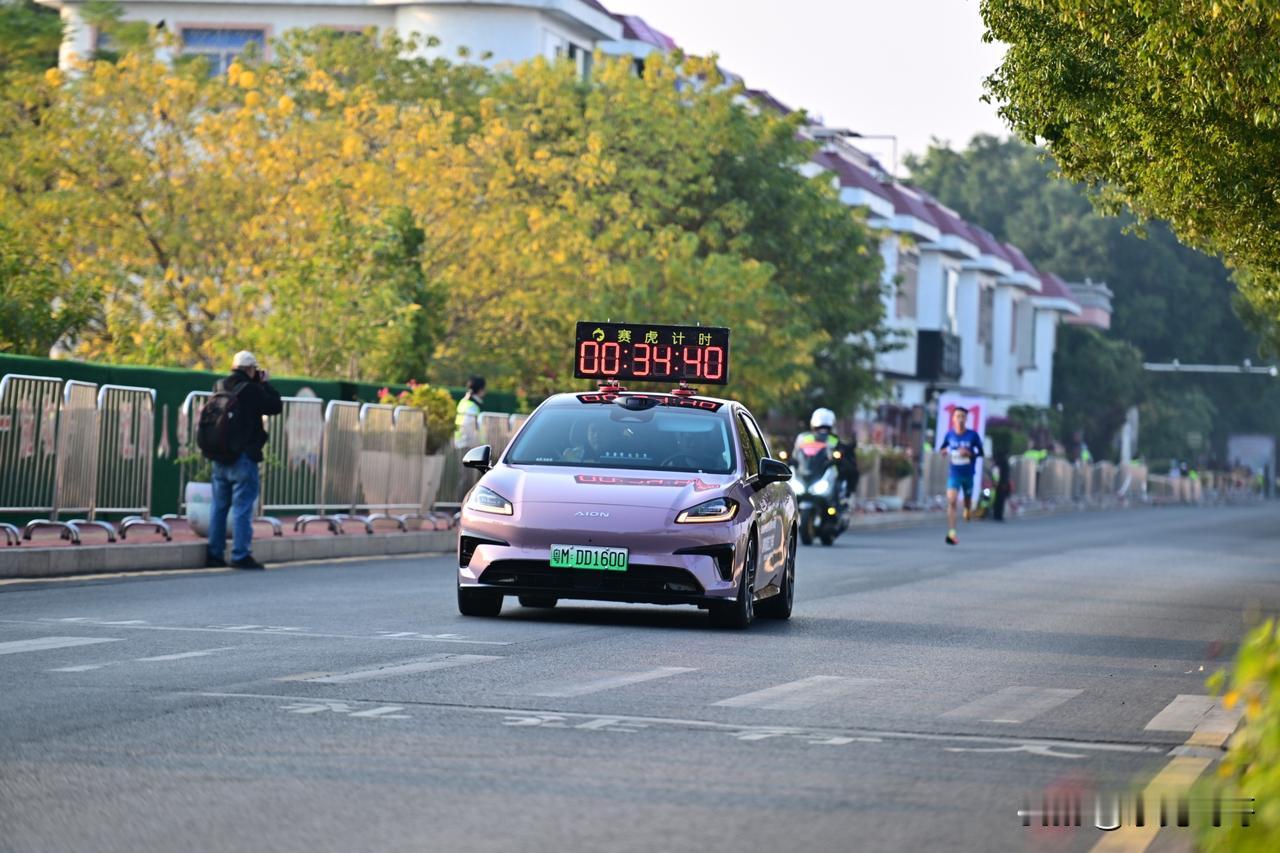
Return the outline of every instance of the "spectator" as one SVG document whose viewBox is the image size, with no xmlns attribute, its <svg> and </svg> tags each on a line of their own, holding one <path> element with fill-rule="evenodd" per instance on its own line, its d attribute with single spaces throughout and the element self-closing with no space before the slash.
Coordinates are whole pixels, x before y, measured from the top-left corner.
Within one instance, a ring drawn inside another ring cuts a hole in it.
<svg viewBox="0 0 1280 853">
<path fill-rule="evenodd" d="M 485 379 L 481 376 L 472 376 L 467 383 L 467 390 L 459 401 L 456 410 L 454 443 L 457 448 L 466 449 L 476 445 L 478 441 L 479 429 L 479 417 L 482 410 L 481 405 L 485 395 Z"/>
<path fill-rule="evenodd" d="M 231 566 L 238 569 L 260 570 L 265 567 L 254 558 L 251 550 L 253 518 L 260 489 L 259 468 L 268 436 L 263 424 L 263 417 L 282 413 L 281 395 L 270 385 L 268 372 L 260 368 L 252 352 L 241 351 L 234 356 L 232 374 L 216 383 L 210 406 L 222 396 L 224 411 L 232 412 L 223 428 L 229 433 L 222 445 L 234 449 L 223 455 L 214 455 L 206 448 L 205 453 L 213 462 L 212 482 L 213 496 L 206 565 L 213 567 L 226 566 L 225 553 L 228 511 L 231 515 L 233 541 Z M 202 416 L 202 431 L 206 419 Z"/>
</svg>

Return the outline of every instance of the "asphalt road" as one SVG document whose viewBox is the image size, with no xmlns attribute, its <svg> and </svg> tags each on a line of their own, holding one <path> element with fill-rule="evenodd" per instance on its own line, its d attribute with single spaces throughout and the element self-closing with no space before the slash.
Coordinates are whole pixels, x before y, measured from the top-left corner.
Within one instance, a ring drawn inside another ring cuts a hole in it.
<svg viewBox="0 0 1280 853">
<path fill-rule="evenodd" d="M 1016 811 L 1048 790 L 1122 792 L 1158 772 L 1208 716 L 1204 680 L 1232 654 L 1250 619 L 1280 609 L 1280 505 L 1232 508 L 1131 510 L 968 525 L 957 549 L 944 546 L 940 527 L 857 533 L 801 553 L 793 620 L 757 623 L 745 633 L 713 629 L 697 609 L 567 603 L 552 611 L 525 610 L 509 600 L 498 619 L 467 619 L 456 614 L 451 556 L 283 566 L 263 573 L 207 572 L 129 579 L 0 584 L 0 851 L 224 851 L 761 851 L 1090 849 L 1102 832 L 1024 828 Z M 1188 830 L 1169 829 L 1155 846 L 1185 845 Z"/>
</svg>

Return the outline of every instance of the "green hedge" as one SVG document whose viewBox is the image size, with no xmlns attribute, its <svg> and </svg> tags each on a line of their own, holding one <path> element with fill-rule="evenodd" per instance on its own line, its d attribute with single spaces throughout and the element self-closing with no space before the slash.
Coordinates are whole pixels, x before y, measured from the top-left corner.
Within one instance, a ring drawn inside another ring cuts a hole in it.
<svg viewBox="0 0 1280 853">
<path fill-rule="evenodd" d="M 156 420 L 154 434 L 157 446 L 166 429 L 170 451 L 167 458 L 156 458 L 153 473 L 152 512 L 157 515 L 177 511 L 178 505 L 177 427 L 179 410 L 186 396 L 193 391 L 209 391 L 216 381 L 228 374 L 172 368 L 112 365 L 66 360 L 57 360 L 0 353 L 0 375 L 15 373 L 89 382 L 100 385 L 111 384 L 154 388 L 156 392 Z M 365 402 L 377 402 L 379 390 L 384 386 L 397 393 L 408 386 L 273 376 L 272 383 L 284 396 L 294 396 L 305 387 L 325 402 L 333 400 Z M 493 390 L 487 393 L 484 407 L 487 411 L 514 412 L 518 410 L 516 394 Z M 28 518 L 0 513 L 0 520 L 23 524 Z M 461 398 L 464 389 L 448 389 L 455 400 Z"/>
</svg>

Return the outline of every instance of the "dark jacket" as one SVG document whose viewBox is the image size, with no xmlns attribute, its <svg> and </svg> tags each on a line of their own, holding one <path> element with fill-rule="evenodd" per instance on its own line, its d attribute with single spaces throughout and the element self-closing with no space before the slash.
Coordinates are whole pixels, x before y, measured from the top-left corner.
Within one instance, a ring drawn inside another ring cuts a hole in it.
<svg viewBox="0 0 1280 853">
<path fill-rule="evenodd" d="M 263 461 L 263 449 L 268 439 L 268 435 L 262 423 L 262 417 L 280 414 L 283 407 L 280 393 L 268 382 L 252 381 L 244 371 L 235 370 L 227 377 L 219 381 L 215 387 L 215 391 L 225 390 L 233 393 L 240 387 L 236 409 L 248 420 L 250 433 L 244 452 L 254 461 L 259 463 Z"/>
</svg>

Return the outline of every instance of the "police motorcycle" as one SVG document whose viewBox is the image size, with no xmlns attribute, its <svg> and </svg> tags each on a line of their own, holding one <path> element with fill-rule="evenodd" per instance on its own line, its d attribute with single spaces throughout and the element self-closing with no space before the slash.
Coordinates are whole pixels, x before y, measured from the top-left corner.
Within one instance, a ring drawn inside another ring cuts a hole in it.
<svg viewBox="0 0 1280 853">
<path fill-rule="evenodd" d="M 792 466 L 793 476 L 789 482 L 798 502 L 799 514 L 799 536 L 803 545 L 812 545 L 816 537 L 825 546 L 830 546 L 849 526 L 847 502 L 842 494 L 841 471 L 845 452 L 833 436 L 819 431 L 822 426 L 829 430 L 835 423 L 834 413 L 824 409 L 818 409 L 811 422 L 815 429 L 800 436 L 788 462 Z"/>
</svg>

